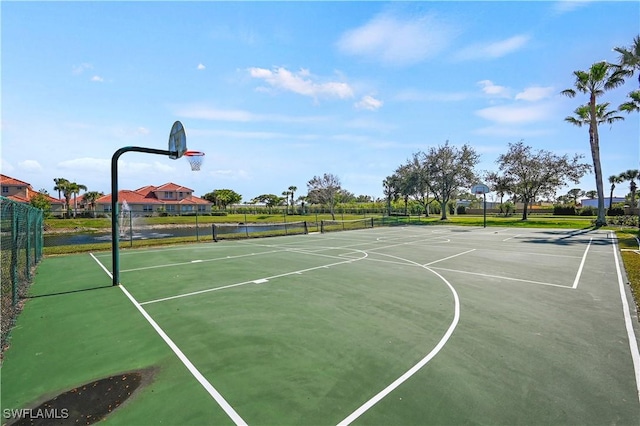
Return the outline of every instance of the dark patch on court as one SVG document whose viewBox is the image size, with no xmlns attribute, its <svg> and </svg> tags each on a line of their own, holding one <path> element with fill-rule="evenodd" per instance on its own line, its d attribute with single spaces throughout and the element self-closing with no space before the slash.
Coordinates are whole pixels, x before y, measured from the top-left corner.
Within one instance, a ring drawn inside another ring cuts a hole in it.
<svg viewBox="0 0 640 426">
<path fill-rule="evenodd" d="M 91 425 L 105 418 L 118 408 L 138 390 L 151 382 L 155 373 L 155 369 L 150 368 L 142 370 L 128 372 L 101 379 L 76 387 L 58 395 L 24 412 L 24 416 L 9 424 L 13 426 L 21 426 L 32 425 L 36 426 L 63 425 Z"/>
</svg>

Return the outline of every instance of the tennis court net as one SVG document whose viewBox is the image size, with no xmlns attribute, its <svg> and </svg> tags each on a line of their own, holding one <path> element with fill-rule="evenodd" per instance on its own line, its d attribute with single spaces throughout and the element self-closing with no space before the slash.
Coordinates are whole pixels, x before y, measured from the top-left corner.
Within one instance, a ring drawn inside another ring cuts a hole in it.
<svg viewBox="0 0 640 426">
<path fill-rule="evenodd" d="M 306 221 L 299 221 L 297 222 L 271 223 L 240 223 L 234 224 L 230 223 L 220 224 L 212 224 L 213 240 L 218 241 L 221 239 L 231 239 L 275 236 L 308 234 L 308 226 Z"/>
<path fill-rule="evenodd" d="M 363 219 L 345 220 L 321 220 L 321 233 L 329 232 L 373 228 L 373 218 L 361 218 Z"/>
</svg>

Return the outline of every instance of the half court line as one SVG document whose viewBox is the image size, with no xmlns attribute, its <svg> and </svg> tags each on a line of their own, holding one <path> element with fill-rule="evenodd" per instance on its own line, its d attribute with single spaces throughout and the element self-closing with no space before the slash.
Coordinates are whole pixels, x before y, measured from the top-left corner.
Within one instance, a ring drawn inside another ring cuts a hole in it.
<svg viewBox="0 0 640 426">
<path fill-rule="evenodd" d="M 583 256 L 578 270 L 572 287 L 574 289 L 576 289 L 578 285 L 588 252 L 592 242 L 593 238 L 590 238 L 589 242 L 586 248 Z"/>
<path fill-rule="evenodd" d="M 354 262 L 367 258 L 368 254 L 364 252 L 364 256 L 360 258 L 343 261 L 304 269 L 271 276 L 268 277 L 258 278 L 242 282 L 219 287 L 212 288 L 186 293 L 176 295 L 152 300 L 140 303 L 140 305 L 144 305 L 197 295 L 241 286 L 251 284 L 256 284 L 256 281 L 266 280 L 269 281 L 276 278 L 279 278 L 311 271 Z"/>
</svg>

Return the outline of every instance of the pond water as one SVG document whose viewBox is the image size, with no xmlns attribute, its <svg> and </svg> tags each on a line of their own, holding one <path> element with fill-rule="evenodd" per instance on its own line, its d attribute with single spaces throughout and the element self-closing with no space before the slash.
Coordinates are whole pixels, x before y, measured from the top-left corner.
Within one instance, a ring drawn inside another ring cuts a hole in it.
<svg viewBox="0 0 640 426">
<path fill-rule="evenodd" d="M 209 225 L 208 227 L 200 227 L 197 229 L 193 227 L 168 228 L 158 229 L 145 229 L 133 230 L 133 234 L 126 233 L 121 235 L 120 240 L 123 241 L 153 239 L 157 239 L 175 237 L 188 237 L 197 235 L 203 241 L 213 239 L 212 234 L 212 229 Z M 71 245 L 92 244 L 98 243 L 111 242 L 112 239 L 111 232 L 105 233 L 76 233 L 48 235 L 44 235 L 44 247 Z"/>
</svg>

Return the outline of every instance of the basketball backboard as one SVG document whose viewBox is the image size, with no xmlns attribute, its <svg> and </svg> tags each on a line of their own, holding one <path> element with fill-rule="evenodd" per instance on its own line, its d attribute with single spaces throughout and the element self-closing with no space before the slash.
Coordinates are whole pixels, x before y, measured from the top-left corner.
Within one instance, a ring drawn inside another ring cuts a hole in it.
<svg viewBox="0 0 640 426">
<path fill-rule="evenodd" d="M 180 121 L 176 121 L 173 125 L 171 129 L 168 144 L 168 149 L 170 153 L 169 157 L 172 159 L 177 159 L 181 157 L 187 150 L 186 138 L 186 134 L 183 126 Z"/>
</svg>

